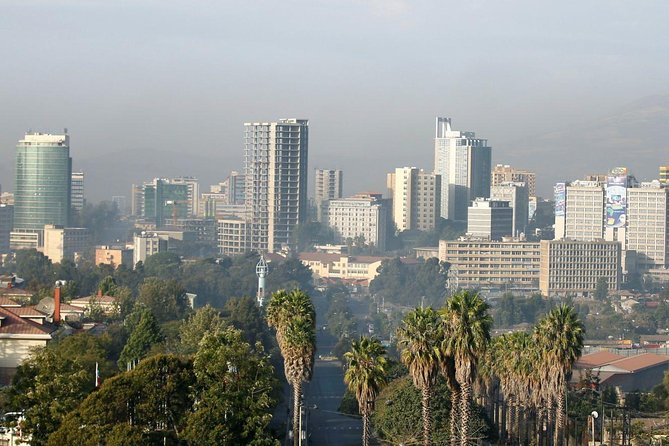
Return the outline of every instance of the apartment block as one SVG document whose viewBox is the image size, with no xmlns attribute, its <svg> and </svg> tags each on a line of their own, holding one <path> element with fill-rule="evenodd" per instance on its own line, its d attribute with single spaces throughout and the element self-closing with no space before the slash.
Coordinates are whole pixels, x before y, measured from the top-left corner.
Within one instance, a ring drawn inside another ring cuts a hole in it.
<svg viewBox="0 0 669 446">
<path fill-rule="evenodd" d="M 668 217 L 669 207 L 669 190 L 657 180 L 652 182 L 641 183 L 639 187 L 627 188 L 626 231 L 626 249 L 636 251 L 636 268 L 638 272 L 643 273 L 649 270 L 664 268 L 669 264 L 669 221 Z"/>
<path fill-rule="evenodd" d="M 345 242 L 349 239 L 354 239 L 360 236 L 364 237 L 365 243 L 372 244 L 381 250 L 385 250 L 388 221 L 388 207 L 386 201 L 382 199 L 381 194 L 359 194 L 349 198 L 330 201 L 328 216 L 329 220 L 329 225 L 335 232 L 339 242 Z"/>
<path fill-rule="evenodd" d="M 429 173 L 415 167 L 396 168 L 394 173 L 389 173 L 387 177 L 387 185 L 392 203 L 392 218 L 398 231 L 414 230 L 429 231 L 434 229 L 440 216 L 441 196 L 441 178 L 439 174 Z"/>
<path fill-rule="evenodd" d="M 504 237 L 509 237 L 512 235 L 513 219 L 513 210 L 509 205 L 509 201 L 499 201 L 482 198 L 476 198 L 468 209 L 467 230 L 467 235 L 474 238 L 480 238 L 490 240 L 500 240 Z"/>
<path fill-rule="evenodd" d="M 136 234 L 133 239 L 133 265 L 136 266 L 138 262 L 145 262 L 148 257 L 158 253 L 167 251 L 168 247 L 168 240 L 160 236 L 156 233 L 143 233 L 139 234 Z"/>
<path fill-rule="evenodd" d="M 44 236 L 43 254 L 47 257 L 54 263 L 59 263 L 65 260 L 69 260 L 74 261 L 77 256 L 90 247 L 90 231 L 86 228 L 65 228 L 61 226 L 53 225 L 45 225 L 43 230 Z"/>
<path fill-rule="evenodd" d="M 622 251 L 620 242 L 610 241 L 541 240 L 540 289 L 543 295 L 547 297 L 573 295 L 590 296 L 596 289 L 598 280 L 603 277 L 607 279 L 608 287 L 611 291 L 618 290 L 621 282 L 622 272 L 621 259 Z"/>
<path fill-rule="evenodd" d="M 338 169 L 315 169 L 315 180 L 314 201 L 316 208 L 316 215 L 317 221 L 324 223 L 328 221 L 327 213 L 329 200 L 338 199 L 343 198 L 343 171 Z"/>
<path fill-rule="evenodd" d="M 450 263 L 449 279 L 456 281 L 458 287 L 467 288 L 482 288 L 492 290 L 509 290 L 531 292 L 539 290 L 540 244 L 536 242 L 531 242 L 508 238 L 502 241 L 496 241 L 465 239 L 452 241 L 448 240 L 439 240 L 439 260 Z"/>
<path fill-rule="evenodd" d="M 522 182 L 502 182 L 491 187 L 491 200 L 504 201 L 509 202 L 509 206 L 513 209 L 512 234 L 516 237 L 525 233 L 529 216 L 529 195 L 526 183 Z"/>
<path fill-rule="evenodd" d="M 525 183 L 528 189 L 528 193 L 530 197 L 536 197 L 536 173 L 527 170 L 515 168 L 509 165 L 497 164 L 493 169 L 491 173 L 491 187 L 510 182 L 520 182 Z"/>
<path fill-rule="evenodd" d="M 116 268 L 123 265 L 129 268 L 133 268 L 133 249 L 129 249 L 123 246 L 97 246 L 95 250 L 95 265 L 103 264 L 112 266 Z"/>
<path fill-rule="evenodd" d="M 230 256 L 242 254 L 248 251 L 248 247 L 250 244 L 250 223 L 245 218 L 232 218 L 217 219 L 217 230 L 218 250 L 221 255 Z"/>
</svg>

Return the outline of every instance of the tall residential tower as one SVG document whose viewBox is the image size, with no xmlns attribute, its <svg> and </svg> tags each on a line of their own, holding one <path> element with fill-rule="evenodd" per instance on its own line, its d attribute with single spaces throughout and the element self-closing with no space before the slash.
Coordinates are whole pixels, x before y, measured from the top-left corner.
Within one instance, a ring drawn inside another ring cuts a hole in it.
<svg viewBox="0 0 669 446">
<path fill-rule="evenodd" d="M 316 208 L 316 215 L 317 221 L 324 223 L 328 222 L 327 210 L 329 200 L 339 199 L 343 197 L 343 174 L 342 170 L 336 169 L 315 169 L 315 185 L 314 200 Z"/>
</svg>

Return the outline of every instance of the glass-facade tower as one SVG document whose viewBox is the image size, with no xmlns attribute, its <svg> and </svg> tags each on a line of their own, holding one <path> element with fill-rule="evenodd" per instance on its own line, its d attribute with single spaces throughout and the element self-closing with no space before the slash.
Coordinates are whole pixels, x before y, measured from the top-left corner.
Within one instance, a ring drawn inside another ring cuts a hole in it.
<svg viewBox="0 0 669 446">
<path fill-rule="evenodd" d="M 28 133 L 17 143 L 14 221 L 14 232 L 35 232 L 43 235 L 44 226 L 48 224 L 68 226 L 71 203 L 71 178 L 72 162 L 69 149 L 69 134 L 59 134 Z"/>
</svg>

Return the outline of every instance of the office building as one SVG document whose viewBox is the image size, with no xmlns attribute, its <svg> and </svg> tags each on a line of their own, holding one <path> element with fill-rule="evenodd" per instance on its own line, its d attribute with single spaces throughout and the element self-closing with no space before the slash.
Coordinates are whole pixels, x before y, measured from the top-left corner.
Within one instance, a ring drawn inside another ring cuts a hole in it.
<svg viewBox="0 0 669 446">
<path fill-rule="evenodd" d="M 45 225 L 44 230 L 44 238 L 43 251 L 44 255 L 50 259 L 52 263 L 60 263 L 64 260 L 74 261 L 90 247 L 90 234 L 88 228 L 65 228 L 61 226 L 53 225 Z"/>
<path fill-rule="evenodd" d="M 438 260 L 450 263 L 449 278 L 457 287 L 466 288 L 527 292 L 539 291 L 540 243 L 509 238 L 502 241 L 494 241 L 467 239 L 455 240 L 440 240 Z"/>
<path fill-rule="evenodd" d="M 230 217 L 217 220 L 217 228 L 218 248 L 220 255 L 231 256 L 242 254 L 248 251 L 250 244 L 250 224 L 247 218 Z"/>
<path fill-rule="evenodd" d="M 504 237 L 509 237 L 512 235 L 513 219 L 513 210 L 509 205 L 509 201 L 499 201 L 482 198 L 476 198 L 468 209 L 467 230 L 467 235 L 474 238 L 478 238 L 490 240 L 500 240 Z"/>
<path fill-rule="evenodd" d="M 293 230 L 300 223 L 306 220 L 307 210 L 308 120 L 296 119 L 281 119 L 276 122 L 254 123 L 245 123 L 244 145 L 245 149 L 245 201 L 250 217 L 250 243 L 246 250 L 261 250 L 271 252 L 276 252 L 290 247 Z"/>
<path fill-rule="evenodd" d="M 643 273 L 653 269 L 666 268 L 669 264 L 669 220 L 667 216 L 669 209 L 669 190 L 658 180 L 652 182 L 642 183 L 638 187 L 626 189 L 627 198 L 626 219 L 626 249 L 636 251 L 636 268 L 638 272 Z"/>
<path fill-rule="evenodd" d="M 129 268 L 133 268 L 133 249 L 130 249 L 123 246 L 97 246 L 95 250 L 95 265 L 101 265 L 99 264 L 109 265 L 116 268 L 123 265 Z"/>
<path fill-rule="evenodd" d="M 373 245 L 381 251 L 385 250 L 389 212 L 387 203 L 382 198 L 381 194 L 359 194 L 349 198 L 331 200 L 329 206 L 329 225 L 335 232 L 337 241 L 343 243 L 354 240 L 360 237 L 364 238 L 365 244 Z"/>
<path fill-rule="evenodd" d="M 540 290 L 545 297 L 574 295 L 589 296 L 596 290 L 598 279 L 606 278 L 609 290 L 613 291 L 619 289 L 622 273 L 621 259 L 622 251 L 620 242 L 610 241 L 541 240 Z"/>
<path fill-rule="evenodd" d="M 508 201 L 510 206 L 513 210 L 513 217 L 512 232 L 513 236 L 518 236 L 525 233 L 528 220 L 529 210 L 529 199 L 528 188 L 524 182 L 502 182 L 498 184 L 491 186 L 491 200 Z"/>
<path fill-rule="evenodd" d="M 509 165 L 497 164 L 493 169 L 491 175 L 491 187 L 505 183 L 511 182 L 518 183 L 525 183 L 528 189 L 528 195 L 531 197 L 536 197 L 536 174 L 527 170 L 515 168 Z"/>
<path fill-rule="evenodd" d="M 570 183 L 557 183 L 554 189 L 555 195 L 555 240 L 568 239 L 580 241 L 604 240 L 605 184 L 599 181 L 584 181 L 578 180 Z"/>
<path fill-rule="evenodd" d="M 168 180 L 168 183 L 172 185 L 185 185 L 187 189 L 186 198 L 188 208 L 187 213 L 187 217 L 197 217 L 199 214 L 199 200 L 200 196 L 199 183 L 197 178 L 184 176 L 173 178 Z"/>
<path fill-rule="evenodd" d="M 141 187 L 141 194 L 137 194 L 136 200 L 140 202 L 134 205 L 135 212 L 141 209 L 141 218 L 147 223 L 151 223 L 157 228 L 169 225 L 179 218 L 189 218 L 192 208 L 192 203 L 189 198 L 191 193 L 191 185 L 181 182 L 173 183 L 172 180 L 157 178 L 149 182 L 144 183 Z"/>
<path fill-rule="evenodd" d="M 475 133 L 452 130 L 450 118 L 436 117 L 434 173 L 441 176 L 441 203 L 440 207 L 441 217 L 457 221 L 467 221 L 468 206 L 477 197 L 490 198 L 491 164 L 491 150 L 486 139 L 476 138 Z"/>
<path fill-rule="evenodd" d="M 322 223 L 327 223 L 328 219 L 327 214 L 329 200 L 338 199 L 343 198 L 343 171 L 338 169 L 315 169 L 315 183 L 314 202 L 316 209 L 316 220 Z"/>
<path fill-rule="evenodd" d="M 71 206 L 75 211 L 79 212 L 84 208 L 85 203 L 84 180 L 85 176 L 84 172 L 72 172 L 71 177 Z"/>
<path fill-rule="evenodd" d="M 133 239 L 133 265 L 136 266 L 140 261 L 144 263 L 149 256 L 162 252 L 168 251 L 168 242 L 167 238 L 159 236 L 157 233 L 142 233 L 140 234 L 136 234 Z"/>
<path fill-rule="evenodd" d="M 387 177 L 387 185 L 392 203 L 392 216 L 397 231 L 415 230 L 430 231 L 434 229 L 440 216 L 441 194 L 441 177 L 433 173 L 428 173 L 415 167 L 396 168 L 394 173 L 389 173 Z"/>
<path fill-rule="evenodd" d="M 10 237 L 18 243 L 10 242 L 14 248 L 26 247 L 24 242 L 30 238 L 29 248 L 42 246 L 44 226 L 50 224 L 68 227 L 71 202 L 71 171 L 72 161 L 70 157 L 69 136 L 65 131 L 63 134 L 28 133 L 18 142 L 16 156 L 16 170 L 14 220 L 14 229 Z"/>
</svg>

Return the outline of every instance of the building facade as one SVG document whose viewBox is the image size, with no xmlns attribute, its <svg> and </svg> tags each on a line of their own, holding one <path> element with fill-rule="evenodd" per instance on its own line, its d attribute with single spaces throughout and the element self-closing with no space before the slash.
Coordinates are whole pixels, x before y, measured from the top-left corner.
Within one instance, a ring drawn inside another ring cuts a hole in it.
<svg viewBox="0 0 669 446">
<path fill-rule="evenodd" d="M 525 233 L 529 217 L 529 195 L 527 185 L 523 182 L 503 182 L 491 187 L 491 200 L 505 201 L 509 202 L 509 205 L 513 210 L 512 233 L 515 238 Z"/>
<path fill-rule="evenodd" d="M 72 172 L 71 177 L 71 208 L 79 212 L 82 210 L 85 204 L 85 176 L 84 172 Z"/>
<path fill-rule="evenodd" d="M 380 250 L 385 250 L 389 211 L 386 201 L 382 199 L 381 194 L 359 194 L 352 197 L 330 201 L 328 214 L 330 227 L 334 230 L 338 241 L 345 243 L 349 240 L 354 240 L 359 237 L 363 237 L 366 244 L 374 245 Z"/>
<path fill-rule="evenodd" d="M 246 250 L 261 250 L 269 252 L 277 252 L 290 246 L 292 233 L 296 226 L 307 219 L 308 120 L 296 119 L 281 119 L 276 122 L 256 123 L 245 123 L 244 143 L 245 149 L 245 202 L 250 216 L 249 237 L 250 243 Z"/>
<path fill-rule="evenodd" d="M 525 183 L 528 189 L 528 193 L 530 197 L 536 197 L 536 173 L 527 170 L 515 168 L 509 165 L 497 164 L 493 169 L 491 173 L 491 187 L 510 182 L 520 182 Z"/>
<path fill-rule="evenodd" d="M 588 296 L 595 292 L 599 278 L 605 278 L 610 291 L 618 290 L 621 282 L 622 274 L 621 257 L 622 251 L 620 242 L 610 241 L 541 240 L 540 289 L 543 295 L 548 297 L 574 295 Z"/>
<path fill-rule="evenodd" d="M 327 214 L 329 200 L 338 199 L 343 198 L 343 171 L 338 169 L 315 169 L 315 176 L 314 202 L 316 207 L 316 220 L 322 223 L 327 223 L 328 219 Z"/>
<path fill-rule="evenodd" d="M 10 248 L 10 234 L 13 228 L 13 224 L 14 206 L 2 203 L 0 203 L 0 253 L 5 253 L 9 252 Z"/>
<path fill-rule="evenodd" d="M 450 118 L 436 117 L 434 173 L 441 176 L 441 201 L 440 210 L 442 218 L 458 221 L 467 221 L 467 209 L 471 201 L 478 197 L 490 198 L 491 149 L 486 139 L 476 138 L 475 133 L 452 130 Z"/>
<path fill-rule="evenodd" d="M 492 290 L 535 292 L 539 290 L 540 248 L 540 243 L 512 239 L 501 241 L 464 239 L 460 240 L 439 240 L 439 260 L 450 263 L 449 279 L 457 282 L 457 287 L 468 288 L 481 288 Z"/>
<path fill-rule="evenodd" d="M 14 230 L 10 238 L 18 240 L 17 248 L 25 247 L 19 241 L 34 237 L 27 234 L 36 234 L 38 246 L 42 245 L 44 226 L 50 224 L 68 227 L 71 202 L 71 188 L 72 160 L 70 156 L 69 134 L 62 134 L 27 133 L 17 144 L 16 159 L 16 176 L 14 196 L 15 201 L 14 214 Z"/>
<path fill-rule="evenodd" d="M 392 218 L 398 231 L 413 230 L 430 231 L 434 229 L 440 216 L 441 196 L 441 177 L 437 174 L 425 172 L 415 167 L 396 168 L 394 173 L 389 173 L 387 177 L 387 185 L 392 203 Z"/>
<path fill-rule="evenodd" d="M 569 184 L 561 183 L 561 198 L 556 197 L 555 224 L 555 239 L 568 239 L 582 241 L 602 240 L 604 237 L 605 188 L 603 183 L 598 181 L 582 181 L 578 180 Z"/>
<path fill-rule="evenodd" d="M 148 257 L 158 253 L 167 251 L 168 245 L 167 239 L 161 237 L 157 234 L 151 233 L 143 233 L 141 234 L 136 234 L 133 239 L 133 265 L 136 266 L 138 262 L 145 262 Z"/>
<path fill-rule="evenodd" d="M 626 224 L 625 232 L 626 236 L 626 244 L 625 249 L 636 251 L 636 268 L 638 272 L 643 273 L 653 269 L 665 268 L 669 263 L 669 219 L 667 218 L 669 209 L 669 189 L 665 188 L 663 184 L 658 181 L 646 183 L 641 183 L 640 187 L 626 189 L 627 197 Z"/>
<path fill-rule="evenodd" d="M 129 268 L 133 268 L 133 250 L 122 246 L 97 246 L 95 250 L 95 265 L 99 265 L 101 264 L 113 266 L 114 268 L 118 268 L 119 266 L 123 265 Z"/>
<path fill-rule="evenodd" d="M 86 250 L 90 247 L 90 231 L 86 228 L 65 228 L 61 226 L 51 225 L 45 225 L 44 230 L 44 239 L 43 254 L 47 257 L 54 263 L 60 263 L 64 260 L 74 261 L 77 255 L 81 255 Z"/>
<path fill-rule="evenodd" d="M 499 201 L 481 198 L 476 198 L 468 209 L 467 230 L 467 235 L 474 238 L 480 238 L 490 240 L 500 240 L 504 237 L 509 237 L 512 235 L 513 219 L 513 210 L 509 205 L 509 201 Z"/>
</svg>

